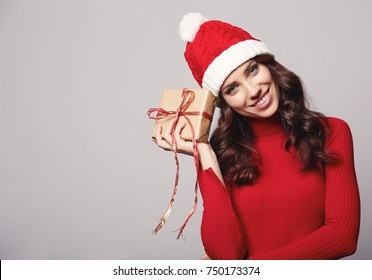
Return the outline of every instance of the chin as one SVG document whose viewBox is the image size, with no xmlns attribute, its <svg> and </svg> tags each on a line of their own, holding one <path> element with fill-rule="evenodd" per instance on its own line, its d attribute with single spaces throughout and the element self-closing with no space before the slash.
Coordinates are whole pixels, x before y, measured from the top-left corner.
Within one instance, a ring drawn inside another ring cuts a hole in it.
<svg viewBox="0 0 372 280">
<path fill-rule="evenodd" d="M 260 113 L 262 114 L 256 114 L 258 115 L 254 116 L 255 118 L 259 118 L 266 119 L 264 118 L 269 118 L 273 117 L 276 114 L 277 110 L 269 110 L 271 111 Z"/>
</svg>

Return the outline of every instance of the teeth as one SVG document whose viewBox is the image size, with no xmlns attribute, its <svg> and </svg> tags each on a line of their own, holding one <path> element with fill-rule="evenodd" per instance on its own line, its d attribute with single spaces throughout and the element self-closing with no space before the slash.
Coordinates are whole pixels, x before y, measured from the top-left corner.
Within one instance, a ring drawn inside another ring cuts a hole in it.
<svg viewBox="0 0 372 280">
<path fill-rule="evenodd" d="M 259 106 L 260 106 L 266 102 L 268 98 L 268 94 L 266 94 L 255 104 Z"/>
</svg>

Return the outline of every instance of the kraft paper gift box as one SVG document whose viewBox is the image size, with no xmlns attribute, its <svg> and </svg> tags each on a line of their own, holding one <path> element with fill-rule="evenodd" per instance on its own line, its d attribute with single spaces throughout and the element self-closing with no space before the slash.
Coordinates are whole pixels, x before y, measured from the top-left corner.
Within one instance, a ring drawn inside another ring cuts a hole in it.
<svg viewBox="0 0 372 280">
<path fill-rule="evenodd" d="M 206 143 L 208 142 L 212 119 L 217 102 L 217 98 L 208 90 L 200 89 L 165 89 L 163 92 L 159 108 L 148 110 L 153 110 L 153 114 L 158 114 L 152 118 L 156 119 L 152 136 L 154 139 L 155 135 L 156 125 L 159 124 L 163 126 L 162 135 L 164 136 L 167 131 L 169 126 L 172 126 L 175 119 L 177 110 L 180 110 L 178 123 L 186 122 L 186 125 L 181 132 L 181 138 L 188 141 L 192 141 L 192 130 L 186 119 L 187 117 L 193 126 L 196 141 Z"/>
</svg>

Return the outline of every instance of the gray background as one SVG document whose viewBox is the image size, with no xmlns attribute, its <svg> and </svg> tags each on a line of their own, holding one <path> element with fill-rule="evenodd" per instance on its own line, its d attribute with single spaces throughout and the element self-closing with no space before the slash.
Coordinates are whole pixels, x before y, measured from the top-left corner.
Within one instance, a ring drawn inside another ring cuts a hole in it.
<svg viewBox="0 0 372 280">
<path fill-rule="evenodd" d="M 220 19 L 242 27 L 264 41 L 275 54 L 279 61 L 302 77 L 314 108 L 328 115 L 339 117 L 349 122 L 354 138 L 355 160 L 362 201 L 362 220 L 358 252 L 349 259 L 371 259 L 371 155 L 371 51 L 372 47 L 370 14 L 372 2 L 367 0 L 339 0 L 307 1 L 290 0 L 236 1 L 164 1 L 129 1 L 110 0 L 94 1 L 0 0 L 0 259 L 197 259 L 204 253 L 200 239 L 201 204 L 186 229 L 184 240 L 176 240 L 176 230 L 191 208 L 195 175 L 192 159 L 182 155 L 179 192 L 169 221 L 157 236 L 150 234 L 167 206 L 173 184 L 175 168 L 172 154 L 157 148 L 149 139 L 154 122 L 147 119 L 146 109 L 158 106 L 162 88 L 197 87 L 183 58 L 184 44 L 178 37 L 178 25 L 182 15 L 196 10 L 211 19 Z"/>
</svg>

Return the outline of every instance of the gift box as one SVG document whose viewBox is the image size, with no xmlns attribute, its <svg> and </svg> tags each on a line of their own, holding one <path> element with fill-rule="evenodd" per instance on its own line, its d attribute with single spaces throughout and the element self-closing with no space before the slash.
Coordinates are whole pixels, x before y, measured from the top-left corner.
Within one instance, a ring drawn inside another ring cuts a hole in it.
<svg viewBox="0 0 372 280">
<path fill-rule="evenodd" d="M 181 138 L 188 141 L 193 140 L 193 134 L 196 141 L 206 143 L 208 142 L 211 125 L 214 112 L 217 103 L 217 99 L 209 90 L 199 89 L 164 89 L 159 107 L 160 108 L 153 108 L 148 111 L 149 116 L 155 120 L 155 126 L 152 135 L 153 139 L 155 136 L 156 125 L 159 124 L 163 127 L 162 132 L 163 136 L 168 131 L 168 127 L 178 123 L 187 122 L 181 133 Z M 151 114 L 156 114 L 156 116 L 151 116 Z"/>
</svg>

